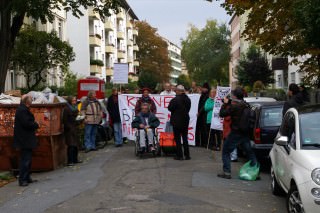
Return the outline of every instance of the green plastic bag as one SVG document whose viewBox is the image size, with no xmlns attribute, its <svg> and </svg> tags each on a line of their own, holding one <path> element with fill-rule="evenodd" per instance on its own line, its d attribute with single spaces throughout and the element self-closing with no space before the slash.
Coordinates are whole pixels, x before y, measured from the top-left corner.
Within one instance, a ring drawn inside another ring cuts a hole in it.
<svg viewBox="0 0 320 213">
<path fill-rule="evenodd" d="M 239 173 L 239 177 L 241 180 L 254 181 L 256 180 L 259 174 L 260 169 L 260 165 L 258 162 L 255 166 L 251 166 L 251 161 L 246 162 L 241 168 Z"/>
</svg>

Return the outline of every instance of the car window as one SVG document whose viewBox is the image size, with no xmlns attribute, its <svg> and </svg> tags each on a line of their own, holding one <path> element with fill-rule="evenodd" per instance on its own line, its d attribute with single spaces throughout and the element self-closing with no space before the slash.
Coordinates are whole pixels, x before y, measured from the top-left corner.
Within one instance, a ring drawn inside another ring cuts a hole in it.
<svg viewBox="0 0 320 213">
<path fill-rule="evenodd" d="M 300 120 L 299 118 L 300 126 L 300 132 L 301 144 L 304 145 L 320 144 L 319 134 L 320 132 L 320 112 L 315 112 L 313 113 L 308 113 L 300 115 Z"/>
<path fill-rule="evenodd" d="M 280 126 L 282 121 L 282 107 L 273 107 L 271 108 L 264 108 L 261 110 L 260 119 L 261 119 L 260 124 L 261 127 L 271 127 Z"/>
<path fill-rule="evenodd" d="M 295 117 L 293 113 L 291 112 L 287 112 L 285 116 L 282 124 L 280 129 L 281 135 L 286 136 L 288 137 L 288 141 L 290 145 L 294 148 L 296 148 L 296 144 L 295 129 Z"/>
</svg>

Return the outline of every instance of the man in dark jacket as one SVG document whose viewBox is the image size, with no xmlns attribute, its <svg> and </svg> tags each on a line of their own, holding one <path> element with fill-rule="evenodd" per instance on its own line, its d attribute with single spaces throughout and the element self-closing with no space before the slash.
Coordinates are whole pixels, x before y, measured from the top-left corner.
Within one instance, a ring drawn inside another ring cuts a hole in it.
<svg viewBox="0 0 320 213">
<path fill-rule="evenodd" d="M 153 146 L 154 140 L 154 129 L 158 127 L 160 125 L 160 121 L 159 120 L 154 114 L 150 112 L 149 108 L 150 108 L 149 104 L 145 103 L 143 103 L 141 107 L 141 111 L 135 118 L 132 123 L 132 128 L 137 128 L 139 132 L 140 141 L 139 141 L 141 149 L 147 146 L 146 141 L 146 136 L 148 139 L 148 148 L 150 148 L 150 151 L 154 151 L 155 147 Z"/>
<path fill-rule="evenodd" d="M 206 118 L 207 116 L 205 111 L 204 108 L 206 102 L 209 97 L 209 95 L 210 87 L 208 83 L 204 83 L 201 89 L 201 94 L 198 105 L 197 123 L 196 126 L 196 146 L 201 146 L 206 147 L 208 139 L 208 135 L 206 129 Z"/>
<path fill-rule="evenodd" d="M 113 126 L 115 143 L 116 147 L 121 147 L 123 142 L 122 135 L 122 130 L 121 119 L 119 110 L 118 95 L 118 91 L 115 87 L 112 91 L 112 95 L 108 98 L 107 107 Z"/>
<path fill-rule="evenodd" d="M 305 104 L 304 98 L 302 93 L 301 93 L 299 88 L 297 84 L 292 83 L 292 84 L 289 85 L 288 96 L 289 96 L 289 100 L 284 103 L 283 112 L 283 117 L 287 111 L 291 108 L 296 108 Z"/>
<path fill-rule="evenodd" d="M 21 101 L 20 105 L 16 111 L 14 125 L 14 147 L 20 149 L 21 158 L 19 167 L 19 186 L 28 186 L 28 184 L 33 182 L 30 175 L 30 172 L 32 160 L 32 150 L 37 147 L 37 140 L 35 132 L 40 127 L 35 121 L 34 115 L 30 112 L 29 108 L 32 104 L 32 100 L 30 96 L 24 96 Z"/>
<path fill-rule="evenodd" d="M 220 117 L 226 117 L 231 116 L 231 132 L 227 137 L 223 145 L 222 155 L 223 167 L 223 173 L 217 175 L 221 178 L 231 179 L 231 165 L 230 161 L 231 161 L 230 155 L 234 150 L 238 144 L 241 144 L 248 157 L 251 161 L 251 166 L 255 166 L 257 162 L 256 157 L 251 147 L 249 135 L 249 131 L 245 132 L 242 130 L 241 123 L 241 117 L 246 107 L 246 104 L 243 99 L 244 95 L 242 87 L 238 87 L 231 92 L 233 96 L 231 100 L 226 97 L 224 99 L 224 103 L 220 111 Z"/>
<path fill-rule="evenodd" d="M 189 114 L 189 113 L 191 106 L 191 101 L 187 95 L 185 94 L 185 90 L 183 86 L 179 85 L 177 88 L 176 93 L 176 97 L 171 100 L 169 104 L 168 109 L 171 113 L 171 116 L 170 121 L 173 127 L 174 135 L 175 140 L 177 148 L 177 155 L 174 160 L 183 160 L 183 155 L 181 141 L 181 137 L 182 135 L 183 143 L 185 160 L 191 160 L 190 155 L 188 141 L 188 128 L 190 119 Z"/>
</svg>

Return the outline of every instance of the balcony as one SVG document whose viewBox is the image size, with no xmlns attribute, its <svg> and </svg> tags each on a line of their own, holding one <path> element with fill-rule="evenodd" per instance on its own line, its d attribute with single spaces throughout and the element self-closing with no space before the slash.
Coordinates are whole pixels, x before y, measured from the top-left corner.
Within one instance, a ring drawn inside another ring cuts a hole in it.
<svg viewBox="0 0 320 213">
<path fill-rule="evenodd" d="M 97 74 L 101 74 L 101 70 L 102 70 L 101 66 L 97 65 L 90 65 L 90 73 Z"/>
<path fill-rule="evenodd" d="M 94 9 L 90 8 L 88 11 L 88 13 L 89 19 L 94 20 L 100 20 L 100 16 L 99 13 L 98 13 L 92 10 Z"/>
<path fill-rule="evenodd" d="M 132 56 L 128 56 L 127 61 L 129 63 L 133 63 L 133 57 Z"/>
<path fill-rule="evenodd" d="M 104 25 L 105 30 L 108 31 L 113 31 L 114 29 L 114 25 L 111 21 L 107 20 L 106 21 Z"/>
<path fill-rule="evenodd" d="M 126 19 L 125 18 L 125 14 L 123 10 L 121 10 L 117 15 L 117 19 L 122 20 Z"/>
<path fill-rule="evenodd" d="M 138 36 L 138 30 L 137 29 L 133 29 L 133 34 L 134 36 Z"/>
<path fill-rule="evenodd" d="M 137 51 L 135 52 L 139 51 L 139 48 L 137 44 L 136 43 L 133 47 L 133 51 Z"/>
<path fill-rule="evenodd" d="M 127 41 L 127 46 L 133 46 L 133 41 L 132 40 L 128 38 Z"/>
<path fill-rule="evenodd" d="M 113 68 L 109 67 L 111 68 L 106 68 L 106 75 L 109 76 L 113 76 Z"/>
<path fill-rule="evenodd" d="M 126 27 L 129 28 L 133 28 L 133 25 L 131 21 L 129 20 L 127 20 Z"/>
<path fill-rule="evenodd" d="M 115 52 L 115 48 L 114 45 L 108 44 L 105 46 L 105 52 L 111 54 Z"/>
<path fill-rule="evenodd" d="M 134 66 L 138 67 L 140 65 L 139 61 L 135 60 L 133 64 Z"/>
<path fill-rule="evenodd" d="M 125 33 L 121 31 L 118 31 L 117 34 L 117 38 L 121 40 L 124 40 L 125 38 Z"/>
<path fill-rule="evenodd" d="M 126 55 L 126 52 L 122 50 L 118 50 L 118 59 L 125 59 Z"/>
<path fill-rule="evenodd" d="M 90 35 L 89 41 L 90 45 L 91 46 L 96 47 L 100 47 L 101 45 L 101 36 L 97 34 L 93 35 Z"/>
</svg>

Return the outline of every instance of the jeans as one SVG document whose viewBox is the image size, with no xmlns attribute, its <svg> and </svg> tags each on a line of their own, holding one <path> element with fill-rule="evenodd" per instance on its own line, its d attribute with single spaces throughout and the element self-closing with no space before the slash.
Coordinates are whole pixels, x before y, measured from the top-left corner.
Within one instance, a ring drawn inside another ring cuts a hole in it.
<svg viewBox="0 0 320 213">
<path fill-rule="evenodd" d="M 123 143 L 122 132 L 122 127 L 121 122 L 116 122 L 118 123 L 114 123 L 113 126 L 114 132 L 114 136 L 115 144 L 117 145 L 121 145 Z"/>
<path fill-rule="evenodd" d="M 173 128 L 174 133 L 174 137 L 176 144 L 177 152 L 177 156 L 178 158 L 182 158 L 183 156 L 181 140 L 181 136 L 183 140 L 184 157 L 185 156 L 186 158 L 190 157 L 189 147 L 188 140 L 188 128 L 184 129 L 186 130 L 181 130 L 174 127 Z"/>
<path fill-rule="evenodd" d="M 237 160 L 238 158 L 237 152 L 237 148 L 235 148 L 234 151 L 232 151 L 230 155 L 232 161 L 233 160 Z"/>
<path fill-rule="evenodd" d="M 32 149 L 22 149 L 21 152 L 21 156 L 19 168 L 19 183 L 27 182 L 31 180 L 30 174 L 32 159 Z"/>
<path fill-rule="evenodd" d="M 257 162 L 256 157 L 251 147 L 249 137 L 241 135 L 237 133 L 233 132 L 231 132 L 224 143 L 223 148 L 222 155 L 223 167 L 223 171 L 227 174 L 231 174 L 231 153 L 234 151 L 238 144 L 242 144 L 243 149 L 247 154 L 252 166 L 256 164 Z"/>
<path fill-rule="evenodd" d="M 95 144 L 97 129 L 97 125 L 95 124 L 86 124 L 85 127 L 85 139 L 84 144 L 85 142 L 85 148 L 88 150 L 92 149 L 96 149 L 96 144 Z"/>
</svg>

